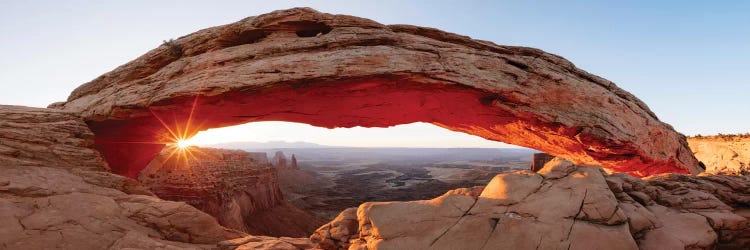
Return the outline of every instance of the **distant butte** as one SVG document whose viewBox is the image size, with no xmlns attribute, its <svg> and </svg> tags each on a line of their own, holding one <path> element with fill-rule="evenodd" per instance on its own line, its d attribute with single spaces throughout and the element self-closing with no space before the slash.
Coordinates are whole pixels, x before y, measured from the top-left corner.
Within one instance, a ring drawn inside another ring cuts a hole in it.
<svg viewBox="0 0 750 250">
<path fill-rule="evenodd" d="M 258 121 L 278 120 L 304 123 L 324 127 L 382 127 L 415 122 L 427 122 L 452 130 L 539 150 L 583 164 L 600 165 L 611 170 L 641 176 L 663 173 L 697 173 L 701 171 L 683 136 L 658 118 L 643 102 L 606 79 L 587 73 L 561 57 L 533 48 L 500 45 L 434 29 L 407 25 L 384 25 L 367 19 L 350 16 L 321 13 L 309 8 L 293 8 L 247 18 L 234 23 L 201 30 L 168 42 L 129 62 L 77 88 L 64 103 L 49 106 L 81 114 L 95 133 L 97 146 L 104 154 L 114 172 L 133 177 L 159 153 L 170 136 L 169 130 L 191 136 L 201 130 Z M 160 142 L 156 144 L 140 144 L 131 142 Z"/>
</svg>

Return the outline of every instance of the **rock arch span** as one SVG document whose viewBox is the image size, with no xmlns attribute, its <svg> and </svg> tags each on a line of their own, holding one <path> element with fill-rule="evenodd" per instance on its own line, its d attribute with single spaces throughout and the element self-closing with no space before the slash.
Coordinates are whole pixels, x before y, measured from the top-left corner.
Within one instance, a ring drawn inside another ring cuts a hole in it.
<svg viewBox="0 0 750 250">
<path fill-rule="evenodd" d="M 382 127 L 421 121 L 494 140 L 537 149 L 583 164 L 596 164 L 612 170 L 642 176 L 665 172 L 698 173 L 698 165 L 683 136 L 658 119 L 643 102 L 609 81 L 581 70 L 561 57 L 531 48 L 498 45 L 434 29 L 407 25 L 383 25 L 367 19 L 322 13 L 308 8 L 295 8 L 247 18 L 235 23 L 201 30 L 169 42 L 77 88 L 64 103 L 52 103 L 51 107 L 77 112 L 85 118 L 95 134 L 97 146 L 103 153 L 114 172 L 133 177 L 163 148 L 165 142 L 178 135 L 190 136 L 201 130 L 256 121 L 274 120 L 300 122 L 323 127 Z"/>
</svg>

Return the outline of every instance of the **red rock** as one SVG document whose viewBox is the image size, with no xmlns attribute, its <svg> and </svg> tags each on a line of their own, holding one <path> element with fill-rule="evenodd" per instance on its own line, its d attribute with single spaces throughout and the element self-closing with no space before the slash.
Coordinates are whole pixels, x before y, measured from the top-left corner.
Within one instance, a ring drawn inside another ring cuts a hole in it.
<svg viewBox="0 0 750 250">
<path fill-rule="evenodd" d="M 154 197 L 136 181 L 106 172 L 107 167 L 99 154 L 93 147 L 93 134 L 80 117 L 59 110 L 0 105 L 0 161 L 0 249 L 120 249 L 127 248 L 150 249 L 201 249 L 224 240 L 245 236 L 245 234 L 222 227 L 209 215 L 185 203 L 165 201 Z"/>
<path fill-rule="evenodd" d="M 62 112 L 58 110 L 17 106 L 0 105 L 0 162 L 4 165 L 27 166 L 40 166 L 61 168 L 71 170 L 100 171 L 109 171 L 108 167 L 98 152 L 93 149 L 94 141 L 94 135 L 80 116 L 69 112 Z"/>
<path fill-rule="evenodd" d="M 357 216 L 357 208 L 349 208 L 344 210 L 335 218 L 330 222 L 317 229 L 310 237 L 311 242 L 317 246 L 317 248 L 328 250 L 349 249 L 349 241 L 357 236 L 358 225 Z"/>
<path fill-rule="evenodd" d="M 220 224 L 226 227 L 256 235 L 306 237 L 316 228 L 324 223 L 322 220 L 285 202 L 279 186 L 276 168 L 268 163 L 258 163 L 254 155 L 238 150 L 191 147 L 185 150 L 172 147 L 166 149 L 140 173 L 138 180 L 162 199 L 185 202 L 217 218 Z"/>
<path fill-rule="evenodd" d="M 382 127 L 415 122 L 427 122 L 449 129 L 539 150 L 583 164 L 600 165 L 611 170 L 641 176 L 663 173 L 699 173 L 700 169 L 683 136 L 658 119 L 643 102 L 609 81 L 581 70 L 561 57 L 531 48 L 499 45 L 434 29 L 405 25 L 383 25 L 367 19 L 322 13 L 306 8 L 295 8 L 244 19 L 236 23 L 205 29 L 164 44 L 140 57 L 77 88 L 64 103 L 50 106 L 82 114 L 95 133 L 97 146 L 104 154 L 114 172 L 134 178 L 160 151 L 164 144 L 178 137 L 189 137 L 201 130 L 258 121 L 276 120 L 306 123 L 323 127 Z"/>
</svg>

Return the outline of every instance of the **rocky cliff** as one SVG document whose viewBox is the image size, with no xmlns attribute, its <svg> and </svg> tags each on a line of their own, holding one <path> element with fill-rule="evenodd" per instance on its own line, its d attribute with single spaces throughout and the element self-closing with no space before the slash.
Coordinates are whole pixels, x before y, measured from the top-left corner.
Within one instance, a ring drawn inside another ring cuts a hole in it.
<svg viewBox="0 0 750 250">
<path fill-rule="evenodd" d="M 108 171 L 109 168 L 100 155 L 98 151 L 94 150 L 94 140 L 95 136 L 79 116 L 69 112 L 61 112 L 57 110 L 4 105 L 0 105 L 0 151 L 0 162 L 4 165 L 52 167 L 73 170 Z"/>
<path fill-rule="evenodd" d="M 215 218 L 183 202 L 165 201 L 155 196 L 137 181 L 107 172 L 108 167 L 94 147 L 93 134 L 79 116 L 59 110 L 0 105 L 0 226 L 0 249 L 216 249 L 233 249 L 243 246 L 256 249 L 311 248 L 309 240 L 292 238 L 254 237 L 238 231 L 222 227 Z"/>
<path fill-rule="evenodd" d="M 713 137 L 689 138 L 688 141 L 690 147 L 695 154 L 696 158 L 704 164 L 707 172 L 716 173 L 750 175 L 750 137 L 734 136 L 727 136 L 722 138 L 718 137 Z"/>
<path fill-rule="evenodd" d="M 168 147 L 142 171 L 138 179 L 159 197 L 168 200 L 183 201 L 217 218 L 221 225 L 252 234 L 260 235 L 305 237 L 323 222 L 310 214 L 285 203 L 278 182 L 277 170 L 271 164 L 258 162 L 257 157 L 244 151 L 193 147 L 183 149 Z"/>
<path fill-rule="evenodd" d="M 274 155 L 274 156 L 271 160 L 271 164 L 279 170 L 282 171 L 299 170 L 298 164 L 296 158 L 297 157 L 293 154 L 289 159 L 283 152 L 284 151 L 277 151 Z"/>
<path fill-rule="evenodd" d="M 202 249 L 226 240 L 246 236 L 242 233 L 221 227 L 214 218 L 184 203 L 165 201 L 155 197 L 136 181 L 107 172 L 108 167 L 94 148 L 93 134 L 81 118 L 74 114 L 57 110 L 0 105 L 0 196 L 0 249 L 120 249 L 129 247 L 163 249 Z"/>
<path fill-rule="evenodd" d="M 322 249 L 716 249 L 748 249 L 750 245 L 750 178 L 713 175 L 694 176 L 675 174 L 659 175 L 641 179 L 623 174 L 608 175 L 598 167 L 578 166 L 558 158 L 550 162 L 538 173 L 523 171 L 497 175 L 484 189 L 477 188 L 453 191 L 432 200 L 404 202 L 369 202 L 342 212 L 336 219 L 320 228 L 310 237 Z"/>
<path fill-rule="evenodd" d="M 251 159 L 260 164 L 268 164 L 271 162 L 269 162 L 267 154 L 263 152 L 247 152 L 250 156 Z"/>
</svg>

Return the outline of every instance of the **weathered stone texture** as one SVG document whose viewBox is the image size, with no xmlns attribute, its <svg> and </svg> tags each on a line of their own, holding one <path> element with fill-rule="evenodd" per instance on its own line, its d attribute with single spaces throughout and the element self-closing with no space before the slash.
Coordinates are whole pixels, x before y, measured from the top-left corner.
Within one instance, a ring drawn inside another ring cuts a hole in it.
<svg viewBox="0 0 750 250">
<path fill-rule="evenodd" d="M 697 173 L 701 171 L 684 138 L 669 125 L 660 121 L 643 102 L 606 79 L 587 73 L 561 57 L 533 48 L 500 45 L 434 29 L 407 25 L 383 25 L 367 19 L 322 13 L 308 8 L 295 8 L 247 18 L 234 23 L 201 30 L 165 44 L 77 88 L 64 103 L 56 103 L 54 107 L 80 113 L 90 124 L 114 172 L 133 177 L 162 149 L 160 145 L 122 145 L 122 141 L 163 142 L 173 140 L 167 128 L 191 135 L 201 130 L 256 121 L 275 120 L 298 122 L 324 127 L 384 127 L 415 122 L 427 122 L 449 129 L 539 150 L 583 164 L 599 165 L 612 170 L 642 176 L 668 172 Z"/>
<path fill-rule="evenodd" d="M 747 208 L 750 204 L 750 181 L 747 177 L 710 175 L 693 176 L 677 174 L 657 175 L 644 179 L 639 179 L 623 173 L 610 175 L 597 167 L 581 166 L 556 158 L 537 173 L 521 171 L 497 175 L 484 189 L 479 197 L 460 194 L 466 192 L 450 192 L 433 200 L 402 202 L 369 202 L 345 211 L 330 223 L 320 228 L 311 238 L 318 248 L 327 249 L 643 249 L 744 249 L 750 247 L 750 215 Z"/>
</svg>

